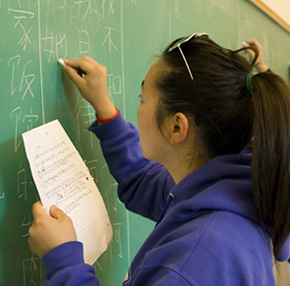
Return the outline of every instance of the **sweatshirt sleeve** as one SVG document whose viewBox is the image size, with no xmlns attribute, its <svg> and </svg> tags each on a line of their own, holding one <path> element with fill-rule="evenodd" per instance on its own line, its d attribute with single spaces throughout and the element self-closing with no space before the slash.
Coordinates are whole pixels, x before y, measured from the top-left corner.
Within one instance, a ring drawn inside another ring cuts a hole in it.
<svg viewBox="0 0 290 286">
<path fill-rule="evenodd" d="M 45 286 L 57 286 L 61 285 L 66 286 L 75 286 L 79 285 L 92 286 L 98 286 L 99 284 L 98 278 L 95 275 L 94 268 L 90 265 L 84 263 L 83 256 L 83 247 L 82 243 L 75 241 L 71 242 L 65 243 L 53 249 L 46 254 L 42 259 L 45 266 L 45 275 L 46 279 L 44 283 Z"/>
<path fill-rule="evenodd" d="M 118 192 L 120 200 L 125 203 L 127 209 L 153 220 L 157 221 L 164 203 L 174 183 L 172 178 L 164 166 L 158 163 L 150 161 L 144 158 L 139 140 L 139 135 L 136 127 L 132 124 L 125 121 L 120 113 L 116 118 L 105 124 L 98 126 L 98 121 L 90 126 L 89 130 L 93 132 L 99 138 L 104 156 L 108 164 L 111 173 L 118 183 Z"/>
</svg>

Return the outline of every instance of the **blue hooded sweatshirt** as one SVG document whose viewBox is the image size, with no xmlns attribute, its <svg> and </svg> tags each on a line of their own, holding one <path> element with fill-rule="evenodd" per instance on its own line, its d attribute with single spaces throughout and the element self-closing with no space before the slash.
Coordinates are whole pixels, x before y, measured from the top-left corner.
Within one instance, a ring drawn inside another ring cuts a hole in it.
<svg viewBox="0 0 290 286">
<path fill-rule="evenodd" d="M 162 165 L 147 160 L 143 157 L 137 130 L 133 125 L 125 122 L 121 115 L 100 127 L 96 122 L 90 128 L 98 137 L 111 172 L 119 184 L 118 192 L 120 198 L 129 210 L 156 221 L 156 226 L 134 258 L 123 285 L 130 286 L 200 286 L 205 285 L 266 286 L 275 285 L 273 273 L 273 258 L 271 238 L 261 225 L 253 201 L 251 175 L 251 152 L 216 157 L 206 163 L 175 185 L 171 176 Z M 42 258 L 46 268 L 46 278 L 45 285 L 100 285 L 94 273 L 94 269 L 83 262 L 82 244 L 78 242 L 69 242 L 50 251 Z M 283 261 L 289 258 L 289 241 L 287 239 L 277 260 Z"/>
</svg>

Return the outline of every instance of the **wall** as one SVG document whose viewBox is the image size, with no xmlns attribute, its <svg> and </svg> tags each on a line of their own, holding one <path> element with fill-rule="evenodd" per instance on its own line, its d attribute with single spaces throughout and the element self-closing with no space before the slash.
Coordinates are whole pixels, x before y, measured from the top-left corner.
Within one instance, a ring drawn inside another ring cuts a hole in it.
<svg viewBox="0 0 290 286">
<path fill-rule="evenodd" d="M 280 17 L 290 26 L 290 17 L 289 13 L 290 7 L 290 2 L 286 0 L 278 0 L 280 1 L 274 0 L 263 0 L 262 2 L 266 4 L 270 9 Z"/>
<path fill-rule="evenodd" d="M 77 58 L 87 54 L 108 67 L 108 88 L 111 99 L 121 111 L 127 120 L 136 124 L 136 113 L 141 84 L 151 63 L 167 44 L 178 37 L 201 31 L 209 33 L 212 39 L 229 48 L 240 48 L 243 40 L 256 38 L 263 44 L 265 59 L 273 70 L 288 80 L 288 61 L 290 61 L 290 35 L 248 0 L 66 0 L 41 1 L 37 0 L 0 0 L 0 17 L 1 21 L 0 40 L 0 128 L 1 132 L 0 145 L 0 285 L 42 285 L 44 278 L 41 260 L 31 254 L 27 246 L 28 230 L 32 222 L 31 205 L 38 198 L 25 155 L 21 134 L 30 129 L 55 119 L 59 119 L 90 169 L 104 198 L 114 230 L 114 236 L 108 250 L 94 266 L 103 286 L 120 285 L 137 250 L 153 227 L 153 223 L 126 211 L 116 196 L 116 183 L 109 174 L 108 169 L 101 153 L 98 141 L 87 131 L 87 127 L 94 121 L 94 111 L 80 96 L 78 92 L 58 66 L 57 58 Z"/>
</svg>

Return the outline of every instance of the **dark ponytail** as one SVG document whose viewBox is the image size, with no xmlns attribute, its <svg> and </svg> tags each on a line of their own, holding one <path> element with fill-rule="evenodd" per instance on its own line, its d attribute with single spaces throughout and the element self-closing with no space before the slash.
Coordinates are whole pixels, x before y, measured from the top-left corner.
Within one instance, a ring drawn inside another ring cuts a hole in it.
<svg viewBox="0 0 290 286">
<path fill-rule="evenodd" d="M 261 222 L 266 227 L 270 227 L 270 231 L 272 236 L 274 256 L 277 258 L 283 244 L 287 238 L 290 232 L 290 89 L 281 77 L 270 72 L 256 74 L 252 79 L 253 95 L 252 93 L 254 119 L 253 126 L 254 139 L 253 143 L 252 176 L 255 202 Z"/>
<path fill-rule="evenodd" d="M 274 255 L 278 257 L 281 248 L 290 232 L 290 89 L 281 77 L 270 72 L 256 74 L 251 80 L 252 87 L 249 92 L 246 83 L 254 63 L 250 63 L 239 53 L 247 48 L 234 51 L 223 48 L 210 39 L 194 38 L 182 45 L 182 50 L 190 67 L 194 80 L 190 78 L 187 68 L 177 48 L 169 53 L 167 46 L 161 57 L 168 64 L 168 70 L 159 76 L 155 83 L 160 92 L 159 108 L 156 117 L 160 130 L 166 116 L 181 112 L 188 116 L 194 123 L 200 144 L 210 158 L 220 155 L 239 153 L 254 137 L 252 149 L 253 153 L 252 174 L 254 199 L 261 223 L 272 238 Z M 251 49 L 256 53 L 256 49 Z"/>
</svg>

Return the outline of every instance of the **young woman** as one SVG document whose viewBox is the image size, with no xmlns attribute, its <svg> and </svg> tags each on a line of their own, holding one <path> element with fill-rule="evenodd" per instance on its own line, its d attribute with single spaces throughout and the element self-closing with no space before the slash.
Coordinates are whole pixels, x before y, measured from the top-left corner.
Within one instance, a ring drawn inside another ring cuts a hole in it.
<svg viewBox="0 0 290 286">
<path fill-rule="evenodd" d="M 290 175 L 289 171 L 290 153 L 290 91 L 285 82 L 277 75 L 269 71 L 258 51 L 262 49 L 256 41 L 248 41 L 243 49 L 236 51 L 223 48 L 208 38 L 207 34 L 195 34 L 172 43 L 152 66 L 142 84 L 141 102 L 138 112 L 138 131 L 132 124 L 126 123 L 109 99 L 106 86 L 106 68 L 87 57 L 76 60 L 66 60 L 66 71 L 79 89 L 82 95 L 95 108 L 97 120 L 90 128 L 100 140 L 103 152 L 112 174 L 119 183 L 119 196 L 128 209 L 156 221 L 156 226 L 135 257 L 123 285 L 146 286 L 160 285 L 173 286 L 224 285 L 275 285 L 272 269 L 273 259 L 286 260 L 289 256 L 290 210 Z M 46 285 L 99 285 L 93 267 L 83 263 L 82 245 L 78 242 L 70 219 L 59 208 L 51 207 L 51 216 L 47 216 L 39 202 L 33 205 L 34 222 L 30 230 L 29 244 L 31 251 L 42 258 L 46 268 Z M 254 62 L 250 64 L 241 54 L 241 50 L 248 50 Z M 85 77 L 79 77 L 78 68 L 86 73 Z M 259 73 L 251 73 L 254 67 Z"/>
</svg>

